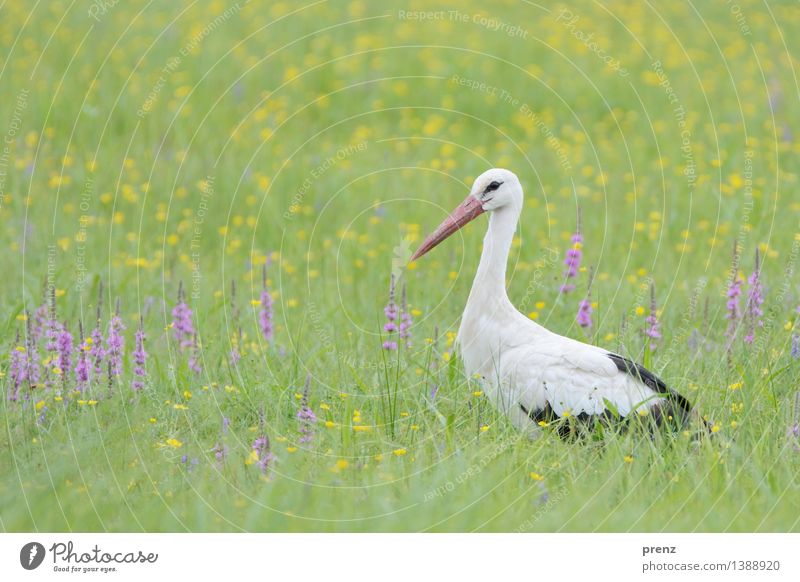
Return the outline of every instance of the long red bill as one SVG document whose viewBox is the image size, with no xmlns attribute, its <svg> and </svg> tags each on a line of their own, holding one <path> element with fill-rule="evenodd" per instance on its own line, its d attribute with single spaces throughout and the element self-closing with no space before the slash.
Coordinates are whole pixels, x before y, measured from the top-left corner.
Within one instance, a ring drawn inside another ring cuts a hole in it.
<svg viewBox="0 0 800 582">
<path fill-rule="evenodd" d="M 480 201 L 470 195 L 458 206 L 451 213 L 439 226 L 423 243 L 411 258 L 411 261 L 417 260 L 435 247 L 455 232 L 484 212 Z"/>
</svg>

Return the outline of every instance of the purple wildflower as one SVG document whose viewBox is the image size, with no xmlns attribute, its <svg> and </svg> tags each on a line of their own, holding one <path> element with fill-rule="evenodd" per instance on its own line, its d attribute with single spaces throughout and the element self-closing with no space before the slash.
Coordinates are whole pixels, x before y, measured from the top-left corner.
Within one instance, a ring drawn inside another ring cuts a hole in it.
<svg viewBox="0 0 800 582">
<path fill-rule="evenodd" d="M 48 408 L 45 404 L 41 409 L 36 421 L 38 425 L 44 425 L 44 424 L 46 420 L 46 413 L 48 412 Z"/>
<path fill-rule="evenodd" d="M 82 392 L 85 388 L 89 379 L 89 373 L 90 367 L 87 358 L 87 353 L 91 347 L 84 336 L 84 332 L 82 322 L 79 323 L 80 341 L 78 352 L 78 361 L 75 367 L 74 372 L 76 380 L 76 384 L 77 390 Z"/>
<path fill-rule="evenodd" d="M 307 377 L 300 408 L 296 415 L 299 425 L 299 431 L 301 435 L 299 443 L 307 443 L 313 441 L 314 432 L 314 428 L 317 422 L 317 418 L 315 414 L 308 404 L 311 379 L 310 373 Z"/>
<path fill-rule="evenodd" d="M 589 282 L 586 296 L 579 304 L 576 320 L 579 325 L 586 330 L 591 329 L 593 325 L 592 318 L 592 314 L 593 310 L 591 302 L 591 286 L 593 277 L 590 272 Z"/>
<path fill-rule="evenodd" d="M 54 319 L 48 320 L 45 335 L 46 340 L 45 344 L 45 348 L 47 355 L 44 361 L 44 383 L 46 388 L 51 387 L 51 374 L 56 374 L 58 365 L 59 355 L 59 337 L 62 330 L 61 323 Z M 52 310 L 51 317 L 53 317 Z"/>
<path fill-rule="evenodd" d="M 582 327 L 589 330 L 593 325 L 592 316 L 593 309 L 590 301 L 588 298 L 584 298 L 579 304 L 579 306 L 576 318 L 577 323 Z"/>
<path fill-rule="evenodd" d="M 203 371 L 200 362 L 200 348 L 197 337 L 197 334 L 195 333 L 192 338 L 191 346 L 191 352 L 189 356 L 188 363 L 189 369 L 199 375 Z"/>
<path fill-rule="evenodd" d="M 26 372 L 25 376 L 31 389 L 37 386 L 40 380 L 39 357 L 37 345 L 31 333 L 31 322 L 29 317 L 27 323 L 28 332 L 26 340 L 26 356 L 25 360 L 26 366 Z"/>
<path fill-rule="evenodd" d="M 658 320 L 654 285 L 651 284 L 651 295 L 650 312 L 645 321 L 646 321 L 647 326 L 645 330 L 645 335 L 650 338 L 649 348 L 653 352 L 657 346 L 657 341 L 662 337 L 660 329 L 660 324 Z"/>
<path fill-rule="evenodd" d="M 741 294 L 742 279 L 736 275 L 734 275 L 734 279 L 732 280 L 727 292 L 727 296 L 728 300 L 726 304 L 727 313 L 726 318 L 729 322 L 726 334 L 730 337 L 735 336 L 738 321 L 740 317 L 739 302 L 739 298 Z"/>
<path fill-rule="evenodd" d="M 187 471 L 191 471 L 199 464 L 199 460 L 196 458 L 189 458 L 187 454 L 182 455 L 180 460 L 181 464 L 186 466 Z"/>
<path fill-rule="evenodd" d="M 69 372 L 72 368 L 73 337 L 65 325 L 62 326 L 57 338 L 58 364 L 59 371 L 62 377 L 64 386 L 66 386 Z"/>
<path fill-rule="evenodd" d="M 89 357 L 93 363 L 95 377 L 101 376 L 103 371 L 103 361 L 106 355 L 106 352 L 103 343 L 104 339 L 100 327 L 99 320 L 98 325 L 92 332 L 90 337 L 91 341 Z"/>
<path fill-rule="evenodd" d="M 101 316 L 102 304 L 102 291 L 103 287 L 101 281 L 98 291 L 98 301 L 96 315 L 96 324 L 90 336 L 90 343 L 89 358 L 93 364 L 95 378 L 99 378 L 103 372 L 103 361 L 106 355 L 106 352 L 103 346 L 104 340 L 101 325 L 102 320 Z"/>
<path fill-rule="evenodd" d="M 241 358 L 241 356 L 237 348 L 233 347 L 229 355 L 231 366 L 236 367 Z"/>
<path fill-rule="evenodd" d="M 268 343 L 273 339 L 273 315 L 272 298 L 267 285 L 267 270 L 265 264 L 262 271 L 262 290 L 260 296 L 260 308 L 258 316 L 260 328 L 264 338 Z"/>
<path fill-rule="evenodd" d="M 313 441 L 314 431 L 313 427 L 317 424 L 317 417 L 311 408 L 307 405 L 303 405 L 296 415 L 299 422 L 301 436 L 298 442 L 305 443 Z"/>
<path fill-rule="evenodd" d="M 49 352 L 54 353 L 58 351 L 58 338 L 62 329 L 61 323 L 54 319 L 49 321 L 45 333 L 46 341 L 45 350 Z"/>
<path fill-rule="evenodd" d="M 575 289 L 575 285 L 569 281 L 575 278 L 579 271 L 582 259 L 582 248 L 583 238 L 581 233 L 580 214 L 578 210 L 578 215 L 575 233 L 571 237 L 572 246 L 567 250 L 564 264 L 566 268 L 563 272 L 563 276 L 565 281 L 560 288 L 560 293 L 567 294 Z"/>
<path fill-rule="evenodd" d="M 388 339 L 381 344 L 384 350 L 397 350 L 398 346 L 397 342 L 393 340 L 394 333 L 398 331 L 398 327 L 396 321 L 398 317 L 398 308 L 395 302 L 395 276 L 391 275 L 390 283 L 389 298 L 388 302 L 384 309 L 384 313 L 387 321 L 382 328 L 388 333 Z"/>
<path fill-rule="evenodd" d="M 411 348 L 411 328 L 413 321 L 411 314 L 408 309 L 407 301 L 406 286 L 404 282 L 402 291 L 401 308 L 399 328 L 399 337 L 401 340 L 405 340 L 405 344 L 406 348 Z"/>
<path fill-rule="evenodd" d="M 59 337 L 62 330 L 62 325 L 56 318 L 55 290 L 53 289 L 50 296 L 50 301 L 48 319 L 45 324 L 45 328 L 44 335 L 46 340 L 45 349 L 48 354 L 46 361 L 45 372 L 45 386 L 50 388 L 51 382 L 51 378 L 50 374 L 56 372 L 57 362 L 59 358 Z"/>
<path fill-rule="evenodd" d="M 728 324 L 725 335 L 729 338 L 729 344 L 733 341 L 738 329 L 739 321 L 741 317 L 739 305 L 739 298 L 742 292 L 742 281 L 738 273 L 738 245 L 734 244 L 734 249 L 733 262 L 731 268 L 731 281 L 727 290 L 726 317 Z"/>
<path fill-rule="evenodd" d="M 114 376 L 112 368 L 112 363 L 109 359 L 106 363 L 107 371 L 107 379 L 108 393 L 109 399 L 113 394 L 114 380 Z"/>
<path fill-rule="evenodd" d="M 34 344 L 38 344 L 39 339 L 45 334 L 48 328 L 49 316 L 49 307 L 45 298 L 36 310 L 34 314 L 34 319 L 31 331 Z"/>
<path fill-rule="evenodd" d="M 269 439 L 266 435 L 262 435 L 255 440 L 252 445 L 252 449 L 256 454 L 257 460 L 256 462 L 262 473 L 265 475 L 269 468 L 269 464 L 273 461 L 275 457 L 271 452 Z"/>
<path fill-rule="evenodd" d="M 800 359 L 800 335 L 794 333 L 792 337 L 791 350 L 791 357 L 794 359 Z"/>
<path fill-rule="evenodd" d="M 212 451 L 214 454 L 216 461 L 220 464 L 224 462 L 228 455 L 228 447 L 221 443 L 216 443 Z"/>
<path fill-rule="evenodd" d="M 755 258 L 755 267 L 753 272 L 748 279 L 749 288 L 748 293 L 747 308 L 748 332 L 744 339 L 746 343 L 750 344 L 754 342 L 756 329 L 763 326 L 763 321 L 760 319 L 764 311 L 760 308 L 764 301 L 763 296 L 763 290 L 760 278 L 760 260 L 758 248 L 756 249 Z"/>
<path fill-rule="evenodd" d="M 140 316 L 140 323 L 135 335 L 135 348 L 133 353 L 134 367 L 133 373 L 134 377 L 131 386 L 134 391 L 141 390 L 144 386 L 144 381 L 146 377 L 146 364 L 147 354 L 144 345 L 146 337 L 143 328 L 143 321 Z"/>
<path fill-rule="evenodd" d="M 538 501 L 540 505 L 545 505 L 549 502 L 550 498 L 549 492 L 546 486 L 542 480 L 538 484 L 541 493 Z"/>
<path fill-rule="evenodd" d="M 44 333 L 46 340 L 45 350 L 51 353 L 56 353 L 58 350 L 58 339 L 61 329 L 61 324 L 57 321 L 56 316 L 55 291 L 53 290 L 50 297 L 50 301 L 48 318 L 44 325 Z"/>
<path fill-rule="evenodd" d="M 215 449 L 215 457 L 218 462 L 223 462 L 228 454 L 228 448 L 226 445 L 218 443 Z"/>
<path fill-rule="evenodd" d="M 14 347 L 11 353 L 10 358 L 8 372 L 10 383 L 9 400 L 16 401 L 18 398 L 20 388 L 27 378 L 27 370 L 28 368 L 26 348 L 20 345 L 20 335 L 18 330 L 17 332 Z"/>
<path fill-rule="evenodd" d="M 120 316 L 120 302 L 117 300 L 115 312 L 110 319 L 108 328 L 107 345 L 107 353 L 110 366 L 110 371 L 113 376 L 120 376 L 122 373 L 122 361 L 124 350 L 124 339 L 123 334 L 125 327 Z"/>
<path fill-rule="evenodd" d="M 178 302 L 171 312 L 173 319 L 172 327 L 174 336 L 179 345 L 182 350 L 193 345 L 193 337 L 195 333 L 192 319 L 193 315 L 192 311 L 185 301 L 185 294 L 181 283 L 179 284 L 178 297 Z"/>
</svg>

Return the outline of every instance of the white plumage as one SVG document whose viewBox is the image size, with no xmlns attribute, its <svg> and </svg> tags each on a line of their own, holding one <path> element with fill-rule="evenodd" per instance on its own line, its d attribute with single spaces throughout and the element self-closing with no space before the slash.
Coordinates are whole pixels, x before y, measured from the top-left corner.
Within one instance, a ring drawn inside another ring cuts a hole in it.
<svg viewBox="0 0 800 582">
<path fill-rule="evenodd" d="M 479 265 L 461 322 L 457 342 L 468 375 L 479 377 L 489 399 L 520 429 L 527 429 L 545 420 L 567 416 L 585 419 L 611 414 L 624 417 L 636 412 L 645 415 L 651 412 L 657 421 L 675 417 L 684 421 L 690 410 L 688 402 L 644 368 L 604 349 L 555 334 L 521 314 L 508 299 L 505 286 L 507 260 L 523 205 L 523 193 L 518 178 L 511 171 L 493 168 L 477 178 L 468 197 L 422 245 L 413 258 L 419 258 L 457 230 L 484 212 L 489 212 L 489 222 Z"/>
</svg>

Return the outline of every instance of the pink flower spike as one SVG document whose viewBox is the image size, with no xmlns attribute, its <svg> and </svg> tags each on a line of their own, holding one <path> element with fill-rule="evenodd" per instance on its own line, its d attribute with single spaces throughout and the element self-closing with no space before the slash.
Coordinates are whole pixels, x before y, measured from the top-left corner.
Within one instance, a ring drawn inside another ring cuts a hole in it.
<svg viewBox="0 0 800 582">
<path fill-rule="evenodd" d="M 382 347 L 385 350 L 398 350 L 398 344 L 394 335 L 398 330 L 397 322 L 398 316 L 398 308 L 395 302 L 395 278 L 393 273 L 390 280 L 389 300 L 387 304 L 384 308 L 384 312 L 387 322 L 382 328 L 388 333 L 388 338 L 383 342 Z"/>
</svg>

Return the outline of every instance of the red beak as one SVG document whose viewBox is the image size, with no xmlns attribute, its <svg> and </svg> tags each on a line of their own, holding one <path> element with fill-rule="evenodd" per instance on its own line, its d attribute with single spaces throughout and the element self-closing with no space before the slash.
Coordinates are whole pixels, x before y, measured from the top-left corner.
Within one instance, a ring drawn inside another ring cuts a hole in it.
<svg viewBox="0 0 800 582">
<path fill-rule="evenodd" d="M 411 258 L 411 261 L 417 260 L 458 230 L 484 212 L 480 201 L 470 195 L 458 206 L 451 213 L 427 239 L 423 243 Z"/>
</svg>

